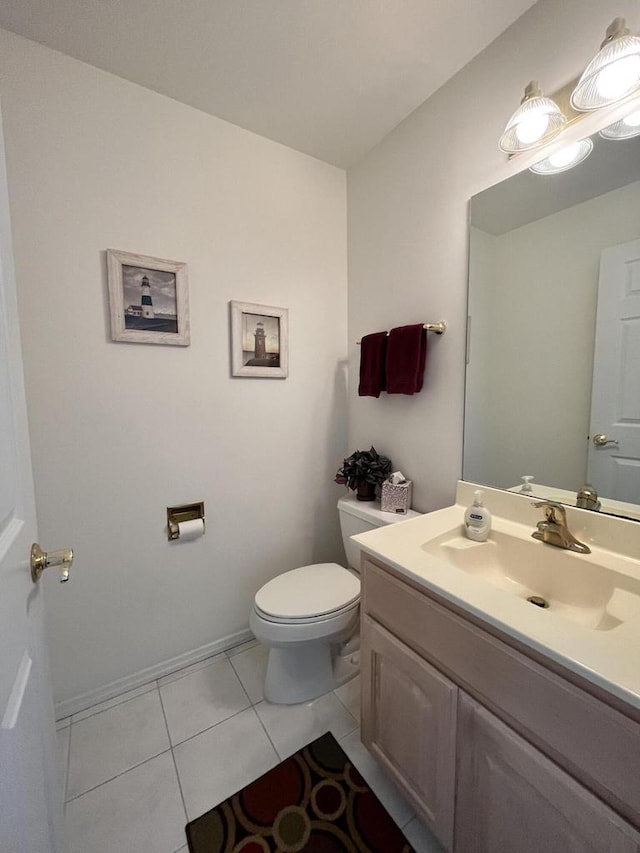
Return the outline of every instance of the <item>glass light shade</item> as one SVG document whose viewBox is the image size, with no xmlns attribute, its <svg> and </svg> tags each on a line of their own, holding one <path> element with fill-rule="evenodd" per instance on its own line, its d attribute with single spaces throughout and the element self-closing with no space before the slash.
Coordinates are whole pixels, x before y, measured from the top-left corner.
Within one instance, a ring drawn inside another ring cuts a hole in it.
<svg viewBox="0 0 640 853">
<path fill-rule="evenodd" d="M 506 153 L 516 153 L 539 147 L 552 139 L 556 134 L 560 132 L 566 123 L 565 117 L 555 102 L 543 95 L 536 81 L 532 81 L 525 90 L 525 95 L 520 105 L 511 117 L 499 141 L 499 148 Z"/>
<path fill-rule="evenodd" d="M 556 174 L 572 168 L 585 160 L 589 155 L 594 147 L 591 138 L 587 138 L 565 146 L 550 156 L 530 167 L 530 171 L 543 175 Z"/>
<path fill-rule="evenodd" d="M 606 139 L 627 139 L 635 136 L 640 135 L 640 108 L 637 109 L 618 121 L 600 131 L 600 136 Z"/>
<path fill-rule="evenodd" d="M 607 36 L 598 53 L 591 61 L 585 70 L 571 96 L 571 106 L 578 111 L 590 111 L 615 103 L 628 95 L 640 86 L 640 38 L 630 35 L 623 19 L 617 17 L 607 31 Z"/>
</svg>

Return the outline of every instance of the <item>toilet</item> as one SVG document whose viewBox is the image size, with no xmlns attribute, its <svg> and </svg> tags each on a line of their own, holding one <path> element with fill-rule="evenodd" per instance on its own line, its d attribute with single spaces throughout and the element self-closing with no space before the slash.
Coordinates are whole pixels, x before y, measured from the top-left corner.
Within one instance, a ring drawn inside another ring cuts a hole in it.
<svg viewBox="0 0 640 853">
<path fill-rule="evenodd" d="M 267 582 L 256 594 L 249 624 L 256 638 L 270 649 L 263 693 L 268 701 L 280 704 L 292 704 L 307 701 L 328 692 L 356 675 L 359 670 L 359 614 L 360 588 L 359 571 L 360 551 L 350 536 L 420 515 L 412 511 L 399 515 L 381 511 L 378 502 L 358 502 L 355 496 L 350 495 L 339 499 L 338 506 L 342 534 L 349 570 L 335 563 L 312 564 L 288 571 Z"/>
</svg>

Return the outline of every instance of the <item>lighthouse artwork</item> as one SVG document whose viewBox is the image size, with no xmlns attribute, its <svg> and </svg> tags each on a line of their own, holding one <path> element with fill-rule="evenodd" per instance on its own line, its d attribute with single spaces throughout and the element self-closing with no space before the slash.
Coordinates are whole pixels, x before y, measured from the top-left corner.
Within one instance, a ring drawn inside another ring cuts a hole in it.
<svg viewBox="0 0 640 853">
<path fill-rule="evenodd" d="M 256 367 L 280 367 L 280 349 L 279 318 L 245 313 L 243 317 L 243 349 L 244 365 Z"/>
<path fill-rule="evenodd" d="M 232 329 L 232 371 L 234 376 L 243 376 L 285 378 L 288 372 L 287 355 L 287 309 L 231 301 Z"/>
<path fill-rule="evenodd" d="M 112 340 L 181 345 L 189 345 L 188 302 L 186 276 L 186 264 L 108 249 L 107 254 L 112 331 Z"/>
<path fill-rule="evenodd" d="M 163 332 L 177 332 L 176 293 L 175 273 L 160 270 L 144 269 L 123 264 L 122 272 L 125 307 L 125 325 L 127 329 Z"/>
</svg>

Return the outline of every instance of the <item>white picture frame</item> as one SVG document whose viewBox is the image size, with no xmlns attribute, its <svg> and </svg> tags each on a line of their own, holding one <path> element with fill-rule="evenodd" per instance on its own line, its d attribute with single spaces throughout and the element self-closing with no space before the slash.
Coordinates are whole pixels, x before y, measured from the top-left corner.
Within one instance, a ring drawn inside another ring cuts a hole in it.
<svg viewBox="0 0 640 853">
<path fill-rule="evenodd" d="M 190 344 L 187 273 L 186 263 L 157 258 L 118 250 L 107 249 L 107 269 L 112 340 L 120 342 L 185 346 Z"/>
<path fill-rule="evenodd" d="M 234 377 L 270 378 L 286 378 L 288 374 L 288 309 L 232 300 L 230 304 L 231 336 L 231 372 Z"/>
</svg>

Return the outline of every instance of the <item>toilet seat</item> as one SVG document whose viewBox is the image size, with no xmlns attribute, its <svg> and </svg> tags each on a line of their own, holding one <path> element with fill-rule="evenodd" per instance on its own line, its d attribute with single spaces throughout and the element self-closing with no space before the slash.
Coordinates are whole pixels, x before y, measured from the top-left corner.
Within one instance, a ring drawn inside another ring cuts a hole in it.
<svg viewBox="0 0 640 853">
<path fill-rule="evenodd" d="M 360 582 L 350 571 L 335 563 L 323 563 L 300 567 L 273 578 L 256 593 L 254 603 L 255 611 L 264 619 L 270 622 L 292 624 L 302 624 L 339 616 L 354 609 L 358 604 L 360 596 Z"/>
<path fill-rule="evenodd" d="M 264 612 L 256 605 L 254 605 L 254 612 L 264 620 L 276 624 L 297 624 L 302 625 L 330 620 L 330 619 L 339 617 L 357 608 L 359 604 L 359 598 L 353 602 L 346 606 L 326 613 L 301 618 L 281 617 L 276 616 Z"/>
</svg>

